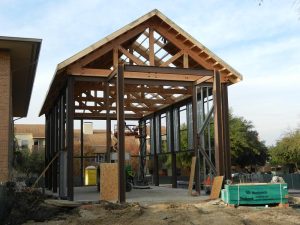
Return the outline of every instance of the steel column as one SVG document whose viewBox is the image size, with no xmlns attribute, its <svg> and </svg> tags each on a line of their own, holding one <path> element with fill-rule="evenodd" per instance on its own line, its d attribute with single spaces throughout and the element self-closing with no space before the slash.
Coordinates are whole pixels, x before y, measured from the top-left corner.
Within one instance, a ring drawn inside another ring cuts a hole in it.
<svg viewBox="0 0 300 225">
<path fill-rule="evenodd" d="M 198 143 L 197 124 L 197 86 L 194 85 L 193 87 L 192 104 L 192 112 L 193 130 L 193 144 L 194 154 L 196 157 L 195 176 L 195 185 L 196 193 L 197 191 L 200 195 L 200 168 L 199 164 L 200 164 L 199 156 Z"/>
<path fill-rule="evenodd" d="M 49 154 L 48 156 L 49 148 L 49 117 L 48 113 L 45 117 L 45 136 L 46 140 L 45 145 L 45 168 L 46 168 L 49 162 Z M 46 170 L 45 175 L 45 188 L 48 188 L 49 178 L 48 170 Z"/>
<path fill-rule="evenodd" d="M 54 140 L 53 144 L 54 144 L 53 148 L 54 152 L 53 157 L 55 156 L 58 150 L 57 148 L 58 146 L 57 138 L 58 140 L 58 135 L 57 130 L 58 132 L 57 121 L 58 112 L 57 114 L 58 109 L 57 104 L 56 102 L 54 109 L 54 127 L 53 134 Z M 56 158 L 53 162 L 53 193 L 57 193 L 58 177 L 58 168 L 57 170 L 58 162 Z"/>
<path fill-rule="evenodd" d="M 67 158 L 66 144 L 65 133 L 66 131 L 65 126 L 66 120 L 65 122 L 66 116 L 66 109 L 65 105 L 66 101 L 66 88 L 61 97 L 60 110 L 61 110 L 60 117 L 60 180 L 59 191 L 59 195 L 61 199 L 66 199 L 67 197 L 67 163 L 68 165 Z"/>
<path fill-rule="evenodd" d="M 155 144 L 154 149 L 154 163 L 153 161 L 154 168 L 153 173 L 154 171 L 154 182 L 155 186 L 159 186 L 159 162 L 158 153 L 161 152 L 161 138 L 160 119 L 160 115 L 158 115 L 154 114 L 153 125 L 154 135 L 155 139 L 154 140 Z"/>
<path fill-rule="evenodd" d="M 83 119 L 79 120 L 81 121 L 80 138 L 80 180 L 81 186 L 84 186 L 84 167 L 83 163 L 84 165 L 83 158 L 83 149 L 84 151 L 83 147 L 84 145 L 83 141 L 84 143 L 83 132 Z"/>
<path fill-rule="evenodd" d="M 67 192 L 68 200 L 74 201 L 74 195 L 73 174 L 73 157 L 74 137 L 74 78 L 69 76 L 67 84 L 66 103 L 66 132 L 67 152 Z"/>
<path fill-rule="evenodd" d="M 105 84 L 105 89 L 104 93 L 106 108 L 106 147 L 107 151 L 106 156 L 106 162 L 110 162 L 111 143 L 111 120 L 109 116 L 110 110 L 109 111 L 110 106 L 109 101 L 109 84 L 108 80 Z"/>
<path fill-rule="evenodd" d="M 53 110 L 51 110 L 50 113 L 50 118 L 49 141 L 49 163 L 52 159 L 53 155 L 53 128 L 54 130 L 53 121 L 54 121 L 53 116 Z M 48 172 L 49 170 L 49 182 L 48 189 L 51 190 L 52 190 L 53 186 L 53 165 L 52 163 L 49 167 Z"/>
<path fill-rule="evenodd" d="M 118 67 L 117 80 L 117 117 L 118 135 L 117 133 L 118 141 L 118 160 L 119 182 L 119 202 L 123 204 L 126 200 L 126 189 L 125 168 L 125 128 L 124 107 L 124 65 L 119 65 Z"/>
<path fill-rule="evenodd" d="M 174 146 L 174 131 L 175 131 L 174 127 L 174 123 L 173 112 L 174 112 L 173 107 L 171 107 L 168 114 L 167 114 L 169 117 L 170 126 L 169 124 L 170 130 L 169 130 L 170 132 L 166 135 L 168 135 L 171 137 L 167 140 L 170 140 L 169 151 L 171 151 L 172 161 L 171 159 L 172 165 L 172 188 L 177 188 L 177 173 L 176 158 L 176 154 Z"/>
</svg>

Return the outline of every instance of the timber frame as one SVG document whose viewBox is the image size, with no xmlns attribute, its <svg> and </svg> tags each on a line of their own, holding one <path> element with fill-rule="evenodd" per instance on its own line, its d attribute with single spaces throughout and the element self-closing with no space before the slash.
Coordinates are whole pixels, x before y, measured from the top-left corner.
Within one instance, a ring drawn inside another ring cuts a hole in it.
<svg viewBox="0 0 300 225">
<path fill-rule="evenodd" d="M 107 133 L 107 161 L 111 145 L 111 120 L 117 120 L 118 127 L 119 201 L 125 203 L 125 176 L 124 172 L 125 144 L 125 120 L 138 120 L 140 125 L 141 163 L 146 155 L 146 138 L 147 134 L 146 123 L 150 125 L 151 153 L 154 159 L 154 179 L 155 185 L 159 185 L 158 166 L 158 156 L 161 152 L 160 131 L 162 114 L 166 115 L 168 137 L 167 138 L 168 149 L 172 155 L 172 186 L 176 188 L 176 153 L 179 149 L 178 123 L 180 107 L 186 106 L 187 112 L 187 123 L 189 135 L 189 149 L 197 157 L 196 170 L 196 191 L 200 191 L 200 159 L 203 159 L 204 171 L 208 166 L 210 174 L 221 175 L 230 178 L 231 171 L 228 123 L 228 86 L 242 80 L 242 76 L 235 70 L 197 41 L 157 10 L 154 10 L 68 59 L 58 65 L 54 78 L 48 92 L 40 114 L 46 116 L 46 165 L 60 151 L 59 157 L 50 167 L 45 176 L 46 187 L 54 192 L 59 188 L 59 197 L 74 200 L 73 168 L 74 120 L 94 120 L 105 120 Z M 204 129 L 211 130 L 209 123 L 213 122 L 214 126 L 214 154 L 211 145 L 210 134 L 205 136 Z M 82 159 L 83 145 L 81 141 L 81 183 L 83 178 L 83 164 Z"/>
</svg>

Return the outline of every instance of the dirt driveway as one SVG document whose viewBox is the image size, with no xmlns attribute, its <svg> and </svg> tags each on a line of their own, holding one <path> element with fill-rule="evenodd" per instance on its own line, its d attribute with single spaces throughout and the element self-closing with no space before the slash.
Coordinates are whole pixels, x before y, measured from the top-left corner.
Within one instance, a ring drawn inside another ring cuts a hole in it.
<svg viewBox="0 0 300 225">
<path fill-rule="evenodd" d="M 156 225 L 165 224 L 188 225 L 204 224 L 211 225 L 217 224 L 224 225 L 251 224 L 282 224 L 286 225 L 293 224 L 300 224 L 300 209 L 295 208 L 261 207 L 245 207 L 241 206 L 237 208 L 233 208 L 227 207 L 220 202 L 203 202 L 190 204 L 182 203 L 178 204 L 170 203 L 164 203 L 144 205 L 140 205 L 136 203 L 121 205 L 109 203 L 105 203 L 88 205 L 84 205 L 71 211 L 70 213 L 41 223 L 30 221 L 25 224 L 29 224 L 84 224 L 90 225 L 97 224 L 110 225 L 114 224 L 123 225 L 147 225 L 152 224 Z"/>
</svg>

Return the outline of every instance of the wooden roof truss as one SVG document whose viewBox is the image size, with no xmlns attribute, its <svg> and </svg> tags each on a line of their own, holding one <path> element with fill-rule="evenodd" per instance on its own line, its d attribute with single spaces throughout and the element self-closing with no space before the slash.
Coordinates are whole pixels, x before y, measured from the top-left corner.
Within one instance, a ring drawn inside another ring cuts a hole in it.
<svg viewBox="0 0 300 225">
<path fill-rule="evenodd" d="M 90 118 L 105 118 L 104 114 L 109 110 L 110 114 L 116 114 L 116 92 L 113 80 L 109 86 L 109 101 L 105 101 L 104 94 L 107 81 L 115 72 L 119 64 L 123 64 L 127 66 L 124 72 L 125 86 L 125 118 L 138 119 L 191 96 L 192 85 L 213 82 L 214 71 L 218 70 L 221 75 L 222 82 L 234 83 L 239 77 L 221 63 L 215 55 L 208 54 L 208 50 L 197 42 L 166 18 L 159 12 L 151 13 L 136 21 L 124 27 L 119 35 L 101 40 L 101 45 L 96 47 L 91 46 L 89 51 L 86 50 L 74 56 L 59 65 L 41 112 L 42 115 L 47 112 L 57 97 L 55 89 L 60 89 L 64 87 L 68 76 L 75 76 L 75 118 L 83 118 L 86 114 Z"/>
</svg>

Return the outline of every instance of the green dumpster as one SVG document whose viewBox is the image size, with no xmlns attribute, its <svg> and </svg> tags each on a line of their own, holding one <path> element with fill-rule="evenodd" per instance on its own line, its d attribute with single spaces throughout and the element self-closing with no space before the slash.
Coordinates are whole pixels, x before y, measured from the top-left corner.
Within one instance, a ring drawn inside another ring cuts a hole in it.
<svg viewBox="0 0 300 225">
<path fill-rule="evenodd" d="M 232 205 L 258 205 L 277 204 L 281 203 L 282 204 L 288 204 L 288 188 L 286 183 L 246 183 L 244 184 L 239 184 L 225 185 L 225 189 L 221 190 L 221 199 L 226 203 Z"/>
</svg>

